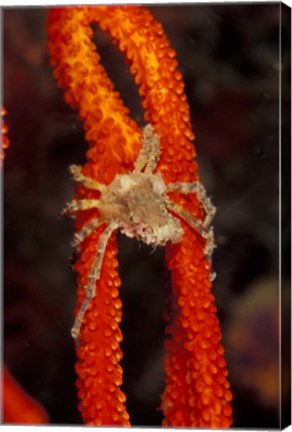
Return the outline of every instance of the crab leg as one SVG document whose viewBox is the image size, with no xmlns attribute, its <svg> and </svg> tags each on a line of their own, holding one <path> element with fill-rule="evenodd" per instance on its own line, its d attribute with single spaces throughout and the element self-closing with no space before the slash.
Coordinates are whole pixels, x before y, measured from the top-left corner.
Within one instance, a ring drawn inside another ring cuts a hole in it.
<svg viewBox="0 0 292 432">
<path fill-rule="evenodd" d="M 203 226 L 207 228 L 209 227 L 211 223 L 216 212 L 216 207 L 212 204 L 211 200 L 207 196 L 206 191 L 202 183 L 198 182 L 180 182 L 176 183 L 169 183 L 166 188 L 166 192 L 170 192 L 179 193 L 183 194 L 196 193 L 196 194 L 204 209 L 206 217 L 203 222 Z"/>
<path fill-rule="evenodd" d="M 62 214 L 63 216 L 67 216 L 74 217 L 74 213 L 95 208 L 95 209 L 99 207 L 99 200 L 97 199 L 83 199 L 79 200 L 73 200 L 69 203 L 67 203 L 65 208 L 63 209 Z"/>
<path fill-rule="evenodd" d="M 82 174 L 81 169 L 82 171 L 82 166 L 78 165 L 69 165 L 69 170 L 72 176 L 72 179 L 79 183 L 81 183 L 84 187 L 102 192 L 103 189 L 104 191 L 105 185 L 101 184 L 98 182 Z"/>
<path fill-rule="evenodd" d="M 96 283 L 99 278 L 104 255 L 108 241 L 111 236 L 113 232 L 118 226 L 115 224 L 111 224 L 106 227 L 102 234 L 100 235 L 97 246 L 96 253 L 89 275 L 88 279 L 88 283 L 85 289 L 85 298 L 80 308 L 77 316 L 74 323 L 71 333 L 77 344 L 78 344 L 78 338 L 83 318 L 90 302 L 96 294 Z"/>
<path fill-rule="evenodd" d="M 134 165 L 134 170 L 141 172 L 145 167 L 145 173 L 152 173 L 155 169 L 159 160 L 160 154 L 159 136 L 156 134 L 152 125 L 148 124 L 143 130 L 143 141 L 141 150 L 136 161 Z"/>
<path fill-rule="evenodd" d="M 79 244 L 86 238 L 93 233 L 93 231 L 104 223 L 104 221 L 100 219 L 96 218 L 93 218 L 87 223 L 77 232 L 74 235 L 71 245 L 74 248 L 78 247 Z"/>
<path fill-rule="evenodd" d="M 212 227 L 208 229 L 201 221 L 195 218 L 187 211 L 179 205 L 170 200 L 166 201 L 167 208 L 171 210 L 179 216 L 200 234 L 206 241 L 205 249 L 204 251 L 209 260 L 210 260 L 214 247 L 215 247 L 214 242 L 214 235 Z"/>
</svg>

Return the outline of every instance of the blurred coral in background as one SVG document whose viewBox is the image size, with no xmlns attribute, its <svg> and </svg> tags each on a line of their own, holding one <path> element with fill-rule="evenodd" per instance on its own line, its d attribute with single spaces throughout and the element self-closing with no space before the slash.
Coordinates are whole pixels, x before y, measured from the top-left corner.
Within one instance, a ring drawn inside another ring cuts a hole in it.
<svg viewBox="0 0 292 432">
<path fill-rule="evenodd" d="M 47 414 L 41 405 L 27 394 L 16 381 L 5 366 L 1 368 L 1 383 L 3 383 L 3 398 L 0 400 L 3 404 L 3 421 L 8 424 L 29 424 L 33 425 L 38 424 L 48 424 L 49 419 Z"/>
<path fill-rule="evenodd" d="M 8 126 L 6 120 L 4 119 L 7 114 L 7 110 L 3 107 L 1 109 L 1 154 L 0 167 L 2 164 L 2 162 L 5 158 L 5 148 L 6 150 L 9 146 L 8 130 Z"/>
<path fill-rule="evenodd" d="M 196 140 L 201 177 L 218 210 L 214 223 L 217 247 L 214 253 L 213 263 L 217 276 L 213 290 L 218 308 L 234 397 L 234 427 L 279 428 L 279 286 L 278 282 L 279 246 L 279 116 L 279 70 L 282 69 L 283 113 L 290 100 L 284 96 L 289 93 L 289 20 L 282 16 L 282 65 L 279 65 L 279 5 L 275 4 L 233 5 L 151 6 L 150 10 L 161 23 L 177 54 L 180 70 L 184 77 Z M 9 138 L 11 143 L 4 165 L 4 360 L 22 387 L 46 409 L 53 424 L 83 424 L 77 408 L 74 343 L 70 335 L 76 298 L 75 277 L 70 267 L 70 241 L 74 227 L 58 218 L 63 205 L 73 194 L 74 187 L 67 174 L 69 164 L 83 164 L 86 147 L 81 122 L 66 104 L 52 76 L 46 45 L 46 26 L 47 10 L 42 8 L 3 10 L 4 100 L 2 104 L 9 111 Z M 122 281 L 123 318 L 124 384 L 123 389 L 127 395 L 127 407 L 134 425 L 161 425 L 162 413 L 158 410 L 164 379 L 162 364 L 164 332 L 163 252 L 159 249 L 154 253 L 146 246 L 119 235 L 120 274 Z M 141 124 L 143 117 L 137 90 L 123 58 L 106 34 L 95 27 L 97 45 L 103 62 L 130 110 L 131 117 Z M 282 279 L 284 285 L 289 283 L 289 211 L 283 195 Z M 284 385 L 282 395 L 283 413 L 289 413 L 289 390 Z M 283 357 L 282 371 L 289 377 L 289 362 Z M 283 308 L 281 319 L 289 321 L 289 310 Z M 290 122 L 283 114 L 283 128 Z"/>
</svg>

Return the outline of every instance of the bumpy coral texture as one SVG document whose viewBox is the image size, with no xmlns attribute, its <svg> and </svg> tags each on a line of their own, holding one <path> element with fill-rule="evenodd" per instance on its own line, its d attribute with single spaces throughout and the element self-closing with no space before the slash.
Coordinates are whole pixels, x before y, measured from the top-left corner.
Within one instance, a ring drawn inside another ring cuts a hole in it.
<svg viewBox="0 0 292 432">
<path fill-rule="evenodd" d="M 73 108 L 78 108 L 80 117 L 84 120 L 85 136 L 90 144 L 83 173 L 103 183 L 109 184 L 116 174 L 131 171 L 141 145 L 141 131 L 137 124 L 128 117 L 128 112 L 100 63 L 100 59 L 93 41 L 92 23 L 98 23 L 101 29 L 110 33 L 113 40 L 125 54 L 139 89 L 146 121 L 151 123 L 160 137 L 161 155 L 158 167 L 166 184 L 170 182 L 191 182 L 199 180 L 189 113 L 181 74 L 177 69 L 176 55 L 164 33 L 162 26 L 146 8 L 109 6 L 53 9 L 50 13 L 48 23 L 49 48 L 54 74 L 60 86 L 66 89 L 65 100 Z M 232 424 L 231 395 L 223 349 L 220 342 L 221 334 L 211 289 L 210 274 L 210 264 L 204 255 L 205 240 L 182 221 L 185 234 L 180 244 L 168 246 L 166 256 L 171 275 L 172 292 L 167 322 L 166 356 L 164 362 L 166 385 L 162 400 L 162 407 L 164 415 L 163 426 L 207 427 L 212 428 L 228 427 Z M 117 271 L 118 264 L 116 239 L 112 236 L 107 248 L 100 278 L 97 282 L 96 295 L 85 315 L 80 335 L 81 345 L 77 350 L 78 360 L 76 367 L 79 377 L 77 383 L 79 389 L 80 407 L 85 423 L 89 425 L 131 425 L 125 404 L 126 398 L 122 390 L 122 369 L 119 363 L 122 357 L 120 345 L 122 335 L 119 326 L 122 314 L 119 293 L 120 280 Z M 77 311 L 84 298 L 84 289 L 93 259 L 98 235 L 105 227 L 101 228 L 84 241 L 80 258 L 76 265 L 78 276 L 78 294 Z M 196 217 L 203 218 L 203 212 L 195 194 L 185 197 L 172 193 L 171 199 L 181 204 Z M 95 210 L 78 213 L 76 225 L 78 230 L 86 221 L 97 215 Z M 79 187 L 76 194 L 77 199 L 98 197 L 98 193 Z"/>
</svg>

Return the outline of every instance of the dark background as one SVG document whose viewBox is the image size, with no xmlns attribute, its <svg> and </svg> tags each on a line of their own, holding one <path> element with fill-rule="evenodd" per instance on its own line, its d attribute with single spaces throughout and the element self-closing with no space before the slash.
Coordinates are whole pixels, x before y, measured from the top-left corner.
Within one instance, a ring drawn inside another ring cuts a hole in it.
<svg viewBox="0 0 292 432">
<path fill-rule="evenodd" d="M 279 28 L 280 3 L 274 4 L 154 6 L 149 7 L 156 18 L 161 21 L 177 55 L 180 70 L 184 75 L 196 142 L 201 177 L 217 208 L 217 214 L 214 222 L 217 248 L 214 253 L 214 269 L 217 273 L 214 288 L 234 398 L 234 427 L 271 428 L 279 426 L 279 136 Z M 77 409 L 74 366 L 75 354 L 70 331 L 76 294 L 75 276 L 70 266 L 70 242 L 73 232 L 73 223 L 60 219 L 60 212 L 66 202 L 72 198 L 75 189 L 66 168 L 71 164 L 84 164 L 87 144 L 84 140 L 82 125 L 77 116 L 64 102 L 62 90 L 58 89 L 48 62 L 46 43 L 46 24 L 47 8 L 3 8 L 3 87 L 11 147 L 7 150 L 3 173 L 4 233 L 4 360 L 16 378 L 47 409 L 53 424 L 83 424 Z M 164 330 L 163 249 L 153 252 L 142 244 L 119 235 L 122 288 L 121 292 L 124 308 L 123 328 L 124 373 L 127 404 L 133 425 L 161 425 L 160 396 L 163 390 L 163 372 L 162 365 Z M 135 85 L 124 58 L 112 44 L 109 36 L 96 29 L 96 39 L 103 63 L 131 111 L 132 117 L 143 127 L 143 113 Z M 290 276 L 289 187 L 283 189 L 282 264 L 283 297 L 282 317 L 285 327 L 289 326 L 289 280 Z M 290 55 L 289 46 L 290 19 L 287 11 L 282 16 L 282 88 L 283 128 L 289 125 L 289 114 L 285 115 L 289 102 Z M 282 357 L 282 399 L 285 416 L 288 412 L 289 358 Z M 285 134 L 283 142 L 284 162 L 288 176 L 290 163 L 289 140 Z M 289 345 L 289 337 L 286 331 L 283 335 L 283 346 Z"/>
</svg>

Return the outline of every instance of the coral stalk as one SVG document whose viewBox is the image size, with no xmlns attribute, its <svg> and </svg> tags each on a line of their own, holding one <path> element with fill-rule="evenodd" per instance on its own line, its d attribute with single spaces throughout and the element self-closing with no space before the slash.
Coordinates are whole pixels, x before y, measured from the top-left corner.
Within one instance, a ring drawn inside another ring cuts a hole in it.
<svg viewBox="0 0 292 432">
<path fill-rule="evenodd" d="M 44 408 L 35 400 L 30 396 L 27 393 L 17 382 L 10 373 L 7 368 L 2 366 L 3 394 L 3 419 L 5 423 L 16 424 L 49 424 L 49 418 Z"/>
<path fill-rule="evenodd" d="M 117 173 L 124 173 L 132 169 L 141 145 L 141 131 L 137 124 L 129 118 L 127 110 L 100 63 L 100 59 L 93 41 L 92 23 L 98 23 L 101 29 L 108 32 L 130 63 L 130 69 L 138 85 L 146 120 L 151 122 L 160 138 L 161 153 L 158 168 L 166 184 L 178 182 L 194 182 L 199 180 L 198 166 L 194 159 L 196 155 L 192 141 L 194 137 L 191 129 L 189 107 L 186 100 L 182 76 L 177 69 L 176 55 L 163 31 L 161 24 L 144 8 L 129 6 L 100 6 L 90 8 L 84 7 L 53 9 L 50 13 L 48 21 L 48 43 L 54 74 L 60 86 L 66 88 L 65 99 L 73 108 L 78 108 L 80 117 L 84 120 L 85 136 L 90 146 L 82 173 L 102 183 L 109 184 Z M 166 256 L 168 267 L 171 271 L 172 296 L 171 309 L 168 315 L 165 366 L 166 386 L 162 399 L 162 407 L 165 417 L 163 426 L 228 427 L 232 424 L 231 398 L 224 353 L 221 343 L 221 334 L 211 289 L 211 265 L 204 253 L 205 240 L 183 221 L 184 235 L 180 244 L 168 246 Z M 122 336 L 119 326 L 122 314 L 119 293 L 120 280 L 117 271 L 118 264 L 116 239 L 113 235 L 108 244 L 100 276 L 96 288 L 97 294 L 89 306 L 84 318 L 80 336 L 81 344 L 77 349 L 78 361 L 76 368 L 79 377 L 77 383 L 79 389 L 80 407 L 85 423 L 91 425 L 131 425 L 125 404 L 126 397 L 120 388 L 122 384 L 122 370 L 119 362 L 123 356 L 120 347 Z M 79 286 L 76 314 L 84 299 L 88 275 L 93 259 L 100 229 L 82 243 L 80 258 L 76 265 Z M 204 215 L 196 194 L 184 196 L 173 192 L 170 197 L 196 217 L 202 220 Z M 76 226 L 78 230 L 95 215 L 93 210 L 77 213 Z M 98 198 L 98 192 L 79 187 L 75 198 Z"/>
</svg>

